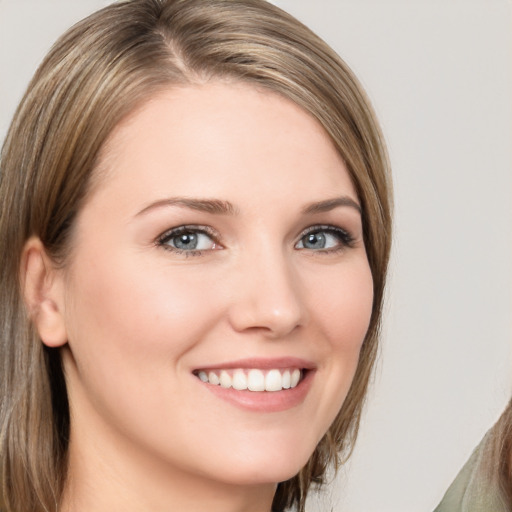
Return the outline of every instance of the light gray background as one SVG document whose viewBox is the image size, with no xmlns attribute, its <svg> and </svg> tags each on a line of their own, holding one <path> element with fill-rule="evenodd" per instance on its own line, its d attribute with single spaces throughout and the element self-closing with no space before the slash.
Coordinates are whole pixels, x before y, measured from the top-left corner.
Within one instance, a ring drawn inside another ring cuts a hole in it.
<svg viewBox="0 0 512 512">
<path fill-rule="evenodd" d="M 512 330 L 512 4 L 505 0 L 274 0 L 276 4 L 288 10 L 324 37 L 353 68 L 373 100 L 388 140 L 396 190 L 396 229 L 385 330 L 379 365 L 354 457 L 334 482 L 328 497 L 311 504 L 311 511 L 374 512 L 431 511 L 474 446 L 503 409 L 512 389 Z M 97 0 L 0 0 L 0 141 L 4 137 L 10 118 L 35 67 L 56 37 L 73 22 L 109 1 Z"/>
</svg>

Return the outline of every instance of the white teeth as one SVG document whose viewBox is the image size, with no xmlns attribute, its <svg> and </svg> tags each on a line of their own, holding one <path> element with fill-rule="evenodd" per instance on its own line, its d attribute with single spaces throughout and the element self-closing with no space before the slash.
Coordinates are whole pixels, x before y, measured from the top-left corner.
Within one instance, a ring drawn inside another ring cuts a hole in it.
<svg viewBox="0 0 512 512">
<path fill-rule="evenodd" d="M 270 370 L 265 377 L 265 391 L 279 391 L 283 389 L 282 382 L 282 376 L 279 370 Z"/>
<path fill-rule="evenodd" d="M 231 377 L 226 371 L 222 371 L 220 375 L 220 383 L 221 387 L 226 388 L 230 388 L 232 385 L 232 381 Z"/>
<path fill-rule="evenodd" d="M 283 373 L 282 382 L 282 387 L 285 389 L 289 389 L 291 386 L 291 375 L 289 370 L 287 370 Z"/>
<path fill-rule="evenodd" d="M 237 369 L 233 371 L 225 370 L 209 371 L 208 373 L 202 370 L 197 373 L 197 377 L 203 382 L 213 385 L 219 385 L 224 388 L 232 388 L 236 390 L 247 390 L 255 392 L 260 392 L 264 391 L 271 392 L 279 391 L 296 387 L 300 381 L 302 376 L 302 371 L 298 368 L 291 370 L 289 369 L 285 370 L 273 369 L 265 371 L 258 369 L 242 370 L 244 369 Z"/>
<path fill-rule="evenodd" d="M 247 377 L 243 371 L 243 370 L 239 369 L 234 372 L 232 380 L 232 387 L 237 390 L 246 390 L 248 386 L 248 381 Z"/>
<path fill-rule="evenodd" d="M 296 369 L 294 369 L 291 375 L 291 382 L 290 387 L 292 388 L 296 387 L 300 379 L 301 375 L 301 374 L 300 370 Z"/>
<path fill-rule="evenodd" d="M 209 383 L 214 385 L 218 385 L 220 384 L 220 380 L 217 374 L 213 372 L 209 372 L 208 377 Z"/>
<path fill-rule="evenodd" d="M 248 372 L 247 386 L 250 391 L 265 391 L 265 377 L 262 371 L 257 369 L 253 369 Z"/>
</svg>

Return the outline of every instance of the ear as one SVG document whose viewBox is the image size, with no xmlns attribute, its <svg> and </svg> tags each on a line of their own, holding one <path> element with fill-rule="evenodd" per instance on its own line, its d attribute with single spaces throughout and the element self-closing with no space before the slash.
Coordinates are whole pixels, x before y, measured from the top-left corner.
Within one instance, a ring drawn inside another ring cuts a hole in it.
<svg viewBox="0 0 512 512">
<path fill-rule="evenodd" d="M 26 305 L 31 319 L 36 328 L 43 343 L 49 347 L 58 347 L 64 345 L 67 341 L 67 335 L 64 316 L 64 279 L 62 270 L 58 269 L 48 255 L 40 239 L 32 236 L 26 243 L 22 253 L 20 274 L 23 293 Z"/>
</svg>

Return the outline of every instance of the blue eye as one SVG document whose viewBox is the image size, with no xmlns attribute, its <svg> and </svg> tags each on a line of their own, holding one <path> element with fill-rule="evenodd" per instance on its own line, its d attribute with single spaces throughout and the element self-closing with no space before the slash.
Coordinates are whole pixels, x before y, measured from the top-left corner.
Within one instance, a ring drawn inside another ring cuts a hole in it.
<svg viewBox="0 0 512 512">
<path fill-rule="evenodd" d="M 207 231 L 207 227 L 200 227 L 182 226 L 166 232 L 158 239 L 158 245 L 164 246 L 166 249 L 179 251 L 180 252 L 199 252 L 205 250 L 212 250 L 218 248 L 218 245 L 211 235 Z"/>
<path fill-rule="evenodd" d="M 350 246 L 353 240 L 350 234 L 340 228 L 329 226 L 316 226 L 309 229 L 303 234 L 295 247 L 296 249 L 319 250 L 326 251 L 340 249 L 347 246 Z"/>
</svg>

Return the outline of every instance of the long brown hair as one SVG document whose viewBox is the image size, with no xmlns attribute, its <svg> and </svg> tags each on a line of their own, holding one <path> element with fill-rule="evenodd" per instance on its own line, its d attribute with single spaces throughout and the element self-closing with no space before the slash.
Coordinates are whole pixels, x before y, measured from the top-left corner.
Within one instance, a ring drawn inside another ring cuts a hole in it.
<svg viewBox="0 0 512 512">
<path fill-rule="evenodd" d="M 498 420 L 489 433 L 489 441 L 483 459 L 481 469 L 483 473 L 483 477 L 491 481 L 501 492 L 501 497 L 505 502 L 509 509 L 512 510 L 512 400 L 511 400 Z"/>
<path fill-rule="evenodd" d="M 299 475 L 278 485 L 272 509 L 277 512 L 296 505 L 302 512 L 311 483 L 322 484 L 326 468 L 349 456 L 358 431 L 361 412 L 376 354 L 385 280 L 391 240 L 391 201 L 387 158 L 381 134 L 369 101 L 351 71 L 330 47 L 294 18 L 263 0 L 129 0 L 116 2 L 78 23 L 58 40 L 37 71 L 15 115 L 1 153 L 0 170 L 0 346 L 1 389 L 0 418 L 0 501 L 7 512 L 57 512 L 66 474 L 66 458 L 70 424 L 66 388 L 58 351 L 43 346 L 30 322 L 20 292 L 20 257 L 25 243 L 30 236 L 38 236 L 53 259 L 65 265 L 69 237 L 77 213 L 90 188 L 99 151 L 114 127 L 145 100 L 164 88 L 219 79 L 246 82 L 291 99 L 317 119 L 326 130 L 347 165 L 362 205 L 364 237 L 374 284 L 373 313 L 351 389 L 334 422 Z"/>
</svg>

